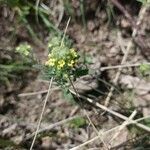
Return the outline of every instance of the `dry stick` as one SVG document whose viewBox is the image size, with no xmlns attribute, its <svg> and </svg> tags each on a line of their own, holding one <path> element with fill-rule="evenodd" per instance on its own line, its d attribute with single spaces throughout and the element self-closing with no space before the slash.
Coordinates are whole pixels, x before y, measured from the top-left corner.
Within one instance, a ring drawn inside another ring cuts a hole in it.
<svg viewBox="0 0 150 150">
<path fill-rule="evenodd" d="M 122 12 L 132 25 L 134 28 L 138 28 L 137 27 L 135 23 L 134 20 L 128 12 L 118 1 L 119 0 L 109 0 Z"/>
<path fill-rule="evenodd" d="M 128 120 L 129 118 L 119 113 L 112 110 L 111 110 L 105 106 L 100 104 L 97 102 L 96 102 L 93 100 L 82 95 L 79 95 L 78 93 L 78 97 L 86 100 L 90 103 L 98 107 L 99 108 L 103 109 L 103 110 L 108 112 L 124 120 Z M 136 123 L 136 125 L 141 128 L 149 132 L 150 132 L 150 128 L 140 123 L 137 123 L 135 121 L 131 120 L 132 123 Z M 70 90 L 71 93 L 75 95 L 77 94 L 73 91 L 71 90 Z"/>
<path fill-rule="evenodd" d="M 130 42 L 129 42 L 127 47 L 126 52 L 123 57 L 122 62 L 121 60 L 121 65 L 125 63 L 127 59 L 127 57 L 132 46 L 133 38 L 136 36 L 137 32 L 137 28 L 135 28 L 133 29 L 132 38 Z M 136 24 L 138 27 L 141 22 L 146 11 L 146 8 L 144 7 L 142 8 L 141 9 L 139 13 L 139 18 Z M 112 86 L 109 93 L 108 94 L 108 95 L 105 101 L 105 106 L 108 106 L 110 100 L 113 94 L 114 88 L 115 90 L 114 86 Z M 114 82 L 115 86 L 117 84 L 119 77 L 121 73 L 121 70 L 123 69 L 119 68 L 115 78 L 113 82 Z"/>
<path fill-rule="evenodd" d="M 63 46 L 63 44 L 66 34 L 68 28 L 71 18 L 70 16 L 69 19 L 68 19 L 66 27 L 64 33 L 61 43 L 61 46 Z"/>
<path fill-rule="evenodd" d="M 74 117 L 70 117 L 55 123 L 47 126 L 43 128 L 38 130 L 38 134 L 45 131 L 50 130 L 56 127 L 64 124 L 80 116 L 72 116 Z M 33 133 L 27 137 L 26 140 L 27 140 L 33 137 L 35 133 Z"/>
<path fill-rule="evenodd" d="M 99 137 L 97 136 L 93 138 L 75 147 L 69 150 L 76 150 L 80 149 L 84 146 L 95 141 L 99 139 Z M 109 130 L 104 132 L 104 133 L 101 134 L 104 136 L 105 136 L 111 132 L 118 129 L 121 125 L 120 125 L 118 126 L 117 126 Z M 148 118 L 150 118 L 150 116 L 146 116 L 148 117 L 145 117 L 138 119 L 135 120 L 135 124 L 138 122 Z M 132 124 L 132 123 L 130 120 L 127 125 Z"/>
<path fill-rule="evenodd" d="M 135 120 L 131 120 L 127 117 L 123 115 L 111 110 L 104 106 L 96 102 L 95 102 L 91 99 L 84 96 L 78 95 L 79 97 L 84 99 L 91 103 L 96 105 L 98 107 L 104 110 L 105 111 L 106 111 L 124 120 L 128 120 L 129 122 L 125 125 L 134 124 L 143 129 L 149 132 L 150 132 L 150 128 L 140 123 L 136 123 L 139 121 L 143 121 L 142 120 L 150 117 L 150 116 L 145 117 Z M 75 150 L 82 149 L 80 148 L 94 141 L 99 139 L 99 136 L 97 136 L 93 138 L 75 147 L 70 149 L 71 150 Z M 113 128 L 103 133 L 102 136 L 103 136 L 114 130 L 119 129 L 117 128 L 122 126 L 120 125 L 118 126 Z M 75 95 L 77 94 L 71 90 L 70 91 L 71 93 Z"/>
<path fill-rule="evenodd" d="M 18 97 L 21 97 L 32 96 L 41 94 L 45 94 L 49 91 L 47 90 L 44 90 L 42 91 L 33 92 L 25 93 L 18 94 Z M 52 87 L 51 91 L 59 90 L 59 88 L 57 87 L 53 88 Z"/>
<path fill-rule="evenodd" d="M 108 112 L 124 120 L 128 120 L 129 118 L 123 115 L 112 110 L 111 110 L 105 106 L 102 105 L 97 102 L 96 102 L 93 100 L 84 96 L 78 94 L 78 97 L 81 98 L 85 99 L 86 100 L 90 103 L 93 104 L 99 108 L 103 109 L 103 110 Z M 150 132 L 150 128 L 140 123 L 135 122 L 137 121 L 132 120 L 131 119 L 129 124 L 135 124 L 139 127 L 149 132 Z M 99 138 L 99 134 L 98 136 L 80 145 L 69 150 L 76 150 L 84 146 L 85 145 L 86 145 L 90 142 L 92 142 L 98 139 Z M 70 90 L 71 93 L 75 95 L 77 95 L 74 91 Z"/>
<path fill-rule="evenodd" d="M 124 15 L 128 20 L 132 26 L 132 28 L 136 28 L 138 30 L 139 28 L 140 27 L 135 24 L 135 19 L 132 17 L 131 16 L 126 9 L 126 8 L 121 5 L 118 0 L 110 0 Z M 147 51 L 148 53 L 149 50 L 147 46 L 145 45 L 145 41 L 141 35 L 137 35 L 137 38 L 134 38 L 133 40 L 136 44 L 142 51 L 141 52 L 144 57 L 149 60 L 148 57 L 144 52 L 145 51 Z M 150 5 L 145 5 L 143 6 L 148 8 L 149 6 Z"/>
<path fill-rule="evenodd" d="M 56 127 L 64 124 L 80 116 L 72 116 L 74 117 L 70 117 L 55 123 L 44 127 L 40 129 L 39 128 L 38 134 L 45 131 L 50 130 Z M 143 117 L 135 120 L 135 122 L 138 122 L 148 118 L 150 118 L 150 116 L 145 116 L 147 117 Z M 27 140 L 29 139 L 32 138 L 35 133 L 32 134 L 25 139 Z M 115 130 L 113 129 L 118 128 L 122 126 L 123 125 L 120 125 L 112 129 Z M 130 120 L 129 120 L 126 125 L 127 125 L 131 124 Z M 95 136 L 98 137 L 99 139 L 99 136 Z M 27 122 L 26 125 L 28 125 Z M 111 131 L 113 130 L 111 129 L 110 129 Z M 110 130 L 106 131 L 107 132 Z M 103 132 L 102 135 L 104 134 Z"/>
<path fill-rule="evenodd" d="M 47 102 L 49 97 L 50 91 L 52 85 L 53 77 L 52 77 L 49 84 L 48 92 L 44 101 L 44 103 L 41 114 L 39 120 L 35 134 L 31 145 L 30 150 L 32 150 L 37 136 L 39 128 L 40 128 L 41 122 L 43 117 L 44 111 L 46 107 Z"/>
<path fill-rule="evenodd" d="M 130 121 L 130 120 L 134 120 L 133 119 L 137 113 L 137 111 L 135 109 L 131 115 L 130 115 L 128 120 L 124 121 L 120 127 L 119 128 L 117 132 L 112 138 L 109 142 L 111 146 L 112 141 L 118 136 L 123 128 L 125 128 Z"/>
<path fill-rule="evenodd" d="M 44 104 L 41 115 L 40 116 L 39 122 L 36 130 L 34 138 L 31 145 L 30 150 L 32 150 L 33 146 L 35 142 L 36 137 L 38 133 L 38 131 L 40 127 L 41 121 L 43 116 L 47 101 L 49 96 L 51 85 L 52 85 L 53 77 L 52 77 L 50 82 L 48 92 L 46 96 Z M 59 46 L 63 46 L 64 39 L 66 34 L 67 29 L 71 18 L 69 18 L 65 29 L 63 37 L 61 41 L 61 45 Z M 40 0 L 37 0 L 38 3 Z"/>
<path fill-rule="evenodd" d="M 42 90 L 44 91 L 32 92 L 26 93 L 22 93 L 17 96 L 21 97 L 30 96 L 41 94 L 44 94 L 48 92 L 48 90 Z"/>
<path fill-rule="evenodd" d="M 142 63 L 130 64 L 126 64 L 113 66 L 102 67 L 101 66 L 100 71 L 103 71 L 113 69 L 123 68 L 130 67 L 137 67 L 143 65 L 150 65 L 150 63 L 148 62 L 144 62 L 146 63 Z"/>
<path fill-rule="evenodd" d="M 83 107 L 84 112 L 83 110 L 84 113 L 88 119 L 94 130 L 97 134 L 104 145 L 106 149 L 110 149 L 108 147 L 101 136 L 101 134 L 96 128 L 92 122 L 89 116 L 88 115 L 88 114 L 84 108 Z M 71 79 L 69 78 L 71 77 L 68 77 L 72 87 L 73 87 L 74 92 L 77 97 L 79 101 L 80 103 L 81 101 L 81 105 L 82 103 L 77 90 L 74 85 Z"/>
<path fill-rule="evenodd" d="M 84 108 L 84 113 L 87 117 L 90 123 L 95 131 L 98 135 L 100 134 L 92 122 L 87 113 L 85 109 Z M 68 77 L 71 84 L 76 94 L 79 101 L 80 101 L 79 96 L 78 98 L 78 93 L 75 87 L 74 86 L 73 82 L 71 81 L 70 77 Z M 70 21 L 71 17 L 70 17 L 67 23 L 66 30 L 65 28 L 65 33 L 62 39 L 61 46 L 63 46 L 63 43 L 67 29 Z M 107 145 L 104 143 L 103 139 L 100 138 L 106 148 L 108 149 Z"/>
</svg>

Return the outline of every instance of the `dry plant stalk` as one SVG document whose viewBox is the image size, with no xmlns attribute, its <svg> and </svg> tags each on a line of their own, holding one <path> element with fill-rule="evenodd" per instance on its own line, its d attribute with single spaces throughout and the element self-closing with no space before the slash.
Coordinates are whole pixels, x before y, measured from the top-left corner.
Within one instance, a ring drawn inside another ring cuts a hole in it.
<svg viewBox="0 0 150 150">
<path fill-rule="evenodd" d="M 46 97 L 44 101 L 44 103 L 41 114 L 40 113 L 40 117 L 38 122 L 37 129 L 36 129 L 34 137 L 30 147 L 30 150 L 32 150 L 37 136 L 38 132 L 40 128 L 41 123 L 43 116 L 46 106 L 49 96 L 52 84 L 53 80 L 53 76 L 50 81 L 48 91 Z M 61 44 L 62 46 L 65 37 L 68 26 L 71 18 L 69 18 L 67 22 L 67 23 L 64 34 L 62 39 Z"/>
<path fill-rule="evenodd" d="M 86 100 L 90 103 L 101 109 L 102 109 L 107 112 L 109 112 L 109 113 L 114 115 L 126 121 L 126 120 L 130 119 L 129 118 L 121 114 L 110 109 L 105 106 L 100 104 L 97 102 L 96 102 L 93 100 L 82 95 L 79 95 L 78 93 L 78 97 Z M 139 127 L 149 132 L 150 132 L 150 128 L 149 127 L 144 125 L 140 123 L 136 123 L 134 120 L 130 120 L 131 123 L 135 124 Z M 74 91 L 70 90 L 71 93 L 77 96 L 77 95 Z"/>
<path fill-rule="evenodd" d="M 138 29 L 136 28 L 134 28 L 132 34 L 132 38 L 129 42 L 126 49 L 126 53 L 124 55 L 122 59 L 121 64 L 122 65 L 126 62 L 129 52 L 131 49 L 133 42 L 133 38 L 137 35 Z M 137 28 L 138 27 L 143 19 L 145 13 L 147 9 L 148 8 L 143 6 L 140 11 L 139 14 L 138 20 L 136 24 Z M 109 104 L 109 102 L 113 94 L 114 88 L 115 90 L 114 86 L 111 86 L 110 90 L 105 101 L 105 106 L 108 106 Z M 119 66 L 118 71 L 116 75 L 114 80 L 113 81 L 114 84 L 116 85 L 119 79 L 119 77 L 121 73 L 122 68 L 120 67 Z"/>
<path fill-rule="evenodd" d="M 37 136 L 38 132 L 40 128 L 41 123 L 43 116 L 46 106 L 50 93 L 51 89 L 50 91 L 52 85 L 53 79 L 52 77 L 49 84 L 49 86 L 48 91 L 45 99 L 44 102 L 41 114 L 40 115 L 39 121 L 38 122 L 37 129 L 36 129 L 34 137 L 30 147 L 30 150 L 32 150 Z"/>
<path fill-rule="evenodd" d="M 105 148 L 108 149 L 109 149 L 107 145 L 104 141 L 101 135 L 101 132 L 99 132 L 91 120 L 86 110 L 83 108 L 83 113 L 87 118 L 89 122 L 92 126 L 95 132 L 98 136 L 100 140 L 101 140 L 104 145 Z M 70 78 L 69 79 L 69 80 L 73 88 L 74 92 L 77 97 L 79 101 L 79 103 L 80 101 L 82 105 L 82 102 L 78 93 L 78 92 Z"/>
<path fill-rule="evenodd" d="M 128 120 L 124 121 L 117 131 L 117 132 L 112 138 L 109 142 L 110 146 L 111 144 L 115 138 L 117 138 L 121 131 L 121 129 L 122 131 L 124 127 L 125 128 L 128 124 L 130 121 L 131 120 L 134 118 L 137 113 L 137 112 L 135 109 L 131 115 L 130 115 Z"/>
<path fill-rule="evenodd" d="M 97 136 L 93 138 L 75 147 L 70 149 L 71 150 L 79 150 L 83 147 L 99 139 L 99 136 Z M 122 126 L 120 125 L 118 126 L 117 126 L 107 131 L 106 131 L 103 133 L 102 134 L 103 137 L 112 132 L 116 130 Z M 150 118 L 150 116 L 146 116 L 148 117 L 144 117 L 139 119 L 134 120 L 136 123 L 145 119 Z M 130 121 L 126 124 L 129 125 L 133 123 Z"/>
</svg>

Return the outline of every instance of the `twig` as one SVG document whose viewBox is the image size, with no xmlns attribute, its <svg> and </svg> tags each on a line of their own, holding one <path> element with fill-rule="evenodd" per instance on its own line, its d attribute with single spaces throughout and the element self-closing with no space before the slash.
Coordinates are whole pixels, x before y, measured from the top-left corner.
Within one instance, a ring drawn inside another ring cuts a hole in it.
<svg viewBox="0 0 150 150">
<path fill-rule="evenodd" d="M 34 137 L 32 143 L 30 147 L 30 150 L 32 150 L 37 136 L 41 123 L 43 117 L 44 111 L 46 107 L 47 102 L 49 97 L 50 91 L 52 85 L 53 77 L 52 77 L 49 84 L 48 92 L 44 101 L 44 103 L 40 117 L 38 122 L 37 129 L 36 129 Z"/>
<path fill-rule="evenodd" d="M 137 28 L 137 26 L 134 21 L 134 20 L 128 12 L 118 1 L 119 0 L 111 0 L 112 3 L 122 12 L 132 25 L 134 28 Z"/>
<path fill-rule="evenodd" d="M 72 116 L 74 117 L 70 117 L 55 123 L 50 125 L 38 130 L 38 134 L 45 131 L 50 130 L 56 127 L 64 124 L 80 116 Z M 36 134 L 34 133 L 33 133 L 27 137 L 26 140 L 30 139 L 31 138 Z"/>
<path fill-rule="evenodd" d="M 129 43 L 128 44 L 128 45 L 126 49 L 126 52 L 123 57 L 121 63 L 121 65 L 125 63 L 127 59 L 127 57 L 132 46 L 133 40 L 133 39 L 136 35 L 138 31 L 137 28 L 134 28 L 132 34 L 132 41 L 131 39 Z M 145 6 L 143 9 L 142 7 L 139 13 L 139 17 L 137 23 L 136 24 L 138 27 L 141 22 L 146 11 L 146 10 Z M 108 106 L 110 100 L 113 94 L 114 88 L 114 87 L 113 85 L 110 89 L 110 90 L 107 97 L 105 101 L 105 106 Z M 123 69 L 119 68 L 115 78 L 113 82 L 114 82 L 115 86 L 117 84 L 119 77 L 121 73 L 121 70 Z"/>
<path fill-rule="evenodd" d="M 23 93 L 19 94 L 18 97 L 33 96 L 34 95 L 43 94 L 48 92 L 48 90 L 45 90 L 36 92 Z"/>
<path fill-rule="evenodd" d="M 98 132 L 98 131 L 92 122 L 89 116 L 88 115 L 88 114 L 84 108 L 83 107 L 83 112 L 86 116 L 89 121 L 89 122 L 92 126 L 94 130 L 99 137 L 102 142 L 107 150 L 108 149 L 110 149 L 108 147 L 101 136 L 101 132 Z M 78 93 L 78 92 L 70 78 L 71 77 L 68 77 L 72 87 L 73 87 L 74 92 L 78 99 L 82 106 L 82 102 Z"/>
<path fill-rule="evenodd" d="M 103 109 L 103 110 L 108 112 L 124 120 L 128 120 L 129 118 L 119 113 L 112 110 L 111 110 L 105 106 L 100 104 L 97 102 L 96 102 L 93 100 L 82 95 L 80 95 L 78 94 L 79 97 L 86 100 L 90 103 L 98 107 L 99 108 Z M 149 132 L 150 132 L 150 128 L 140 123 L 137 123 L 133 120 L 131 120 L 132 123 L 136 123 L 137 126 Z M 75 91 L 70 90 L 71 93 L 75 95 L 77 94 L 74 92 Z"/>
<path fill-rule="evenodd" d="M 118 0 L 110 0 L 124 15 L 129 21 L 131 24 L 133 29 L 134 28 L 138 30 L 139 29 L 139 25 L 135 24 L 135 19 L 131 16 L 123 5 L 120 4 Z M 135 37 L 137 38 L 133 37 L 133 41 L 141 50 L 142 55 L 148 60 L 149 60 L 148 56 L 144 53 L 146 52 L 150 54 L 149 47 L 150 46 L 146 45 L 145 41 L 141 35 L 139 34 Z M 144 8 L 145 9 L 149 8 L 149 5 L 144 5 L 143 9 Z M 144 16 L 142 15 L 146 13 L 143 11 L 144 13 L 142 14 L 141 12 L 141 16 Z"/>
<path fill-rule="evenodd" d="M 79 150 L 83 147 L 97 140 L 98 140 L 99 137 L 97 136 L 93 138 L 75 147 L 70 149 L 71 150 Z M 118 128 L 122 126 L 120 125 L 118 126 L 117 126 L 109 130 L 104 132 L 103 134 L 102 132 L 102 136 L 105 136 L 111 132 L 118 129 Z M 145 117 L 135 120 L 135 124 L 140 121 L 144 119 L 149 118 L 150 116 L 146 116 L 148 117 Z M 127 125 L 132 124 L 132 123 L 130 120 Z"/>
<path fill-rule="evenodd" d="M 68 18 L 70 19 L 68 19 L 66 27 L 64 32 L 63 37 L 61 41 L 61 46 L 62 46 L 65 38 L 68 27 L 71 19 L 71 17 Z"/>
<path fill-rule="evenodd" d="M 126 124 L 127 126 L 131 119 L 132 121 L 133 119 L 137 113 L 137 111 L 135 109 L 131 115 L 130 115 L 128 120 L 124 121 L 117 131 L 117 133 L 113 136 L 109 142 L 111 146 L 112 141 L 119 135 L 122 129 L 126 127 Z"/>
<path fill-rule="evenodd" d="M 100 70 L 103 71 L 111 69 L 125 68 L 130 67 L 137 67 L 141 65 L 150 65 L 150 63 L 148 62 L 146 63 L 142 63 L 130 64 L 126 64 L 113 66 L 101 67 Z"/>
<path fill-rule="evenodd" d="M 42 91 L 33 92 L 25 93 L 18 94 L 18 97 L 22 97 L 31 96 L 42 94 L 44 94 L 48 92 L 48 90 L 44 90 Z M 51 91 L 59 90 L 59 88 L 57 87 L 53 88 L 52 87 Z"/>
</svg>

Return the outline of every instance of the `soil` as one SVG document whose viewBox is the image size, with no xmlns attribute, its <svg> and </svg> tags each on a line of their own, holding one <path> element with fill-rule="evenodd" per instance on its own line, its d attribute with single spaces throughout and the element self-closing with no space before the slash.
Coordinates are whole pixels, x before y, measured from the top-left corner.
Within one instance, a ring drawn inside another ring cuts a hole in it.
<svg viewBox="0 0 150 150">
<path fill-rule="evenodd" d="M 150 9 L 148 8 L 139 27 L 137 35 L 132 40 L 132 32 L 134 27 L 130 20 L 117 7 L 112 4 L 109 6 L 113 6 L 114 14 L 111 13 L 106 2 L 97 0 L 91 1 L 87 1 L 85 12 L 86 28 L 82 20 L 82 16 L 79 10 L 79 3 L 73 0 L 72 3 L 74 13 L 74 17 L 70 23 L 67 30 L 67 34 L 74 44 L 79 53 L 84 53 L 90 57 L 92 62 L 88 66 L 90 69 L 90 75 L 85 76 L 77 80 L 74 84 L 79 93 L 87 97 L 91 98 L 95 101 L 104 104 L 108 93 L 118 70 L 119 69 L 112 69 L 101 71 L 101 67 L 120 65 L 129 42 L 133 40 L 132 48 L 129 52 L 126 62 L 129 64 L 135 64 L 145 62 L 149 62 L 150 56 Z M 84 107 L 64 95 L 61 88 L 54 83 L 51 90 L 52 90 L 48 100 L 40 128 L 43 129 L 50 126 L 50 128 L 44 131 L 39 134 L 34 145 L 34 150 L 61 150 L 70 149 L 85 142 L 90 139 L 94 138 L 97 134 L 85 115 L 85 111 L 98 131 L 104 132 L 121 124 L 123 120 L 106 112 L 84 101 Z M 31 70 L 18 75 L 21 77 L 11 80 L 6 84 L 0 84 L 0 149 L 24 150 L 30 148 L 34 133 L 36 129 L 39 118 L 47 91 L 49 82 L 41 78 L 39 71 Z M 15 46 L 22 42 L 28 42 L 33 46 L 34 50 L 33 54 L 39 63 L 44 63 L 47 56 L 47 50 L 45 46 L 50 35 L 46 28 L 39 26 L 33 26 L 42 42 L 38 43 L 30 35 L 24 24 L 18 24 L 16 17 L 8 7 L 1 6 L 0 17 L 0 58 L 4 58 L 11 59 L 15 57 L 11 54 Z M 143 95 L 133 92 L 137 87 L 128 88 L 129 82 L 126 83 L 127 76 L 136 77 L 149 87 L 150 82 L 149 78 L 145 78 L 140 75 L 138 67 L 126 67 L 121 72 L 121 76 L 119 82 L 115 85 L 115 89 L 109 104 L 109 108 L 128 117 L 129 117 L 135 108 L 139 111 L 135 118 L 138 118 L 149 115 L 149 102 L 144 114 L 141 104 L 132 100 L 134 99 L 140 99 Z M 150 147 L 147 131 L 142 130 L 140 131 L 133 125 L 123 129 L 110 146 L 113 149 L 135 149 L 140 147 L 145 149 Z M 142 7 L 141 3 L 132 0 L 131 2 L 122 1 L 121 5 L 127 10 L 134 24 L 139 19 L 138 13 Z M 77 117 L 80 116 L 85 122 L 78 127 L 70 121 L 58 124 L 55 123 L 71 117 Z M 107 149 L 99 139 L 80 149 Z M 58 28 L 64 31 L 69 14 L 65 13 Z M 104 136 L 104 141 L 107 144 L 116 132 L 112 132 L 109 136 Z M 145 92 L 146 100 L 149 101 L 149 97 L 150 87 Z"/>
</svg>

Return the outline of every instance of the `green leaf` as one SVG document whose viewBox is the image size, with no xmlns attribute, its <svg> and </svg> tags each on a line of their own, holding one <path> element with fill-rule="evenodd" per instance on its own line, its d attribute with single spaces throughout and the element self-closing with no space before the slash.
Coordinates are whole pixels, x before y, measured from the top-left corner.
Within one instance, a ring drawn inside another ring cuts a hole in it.
<svg viewBox="0 0 150 150">
<path fill-rule="evenodd" d="M 150 127 L 150 118 L 146 119 L 145 118 L 144 122 L 146 126 Z"/>
<path fill-rule="evenodd" d="M 3 2 L 6 2 L 9 6 L 14 7 L 18 5 L 19 4 L 19 0 L 5 0 L 7 1 L 3 0 Z"/>
<path fill-rule="evenodd" d="M 75 73 L 76 77 L 81 77 L 79 76 L 87 75 L 89 70 L 87 69 L 89 68 L 79 68 L 75 70 Z"/>
<path fill-rule="evenodd" d="M 86 125 L 86 122 L 85 118 L 81 117 L 78 117 L 76 118 L 71 121 L 69 122 L 71 123 L 69 123 L 71 127 L 78 128 L 82 127 Z"/>
<path fill-rule="evenodd" d="M 86 64 L 90 64 L 94 61 L 92 61 L 92 57 L 87 55 L 86 57 L 85 55 L 84 62 Z"/>
<path fill-rule="evenodd" d="M 140 72 L 144 75 L 150 74 L 150 65 L 148 64 L 141 64 L 139 68 Z"/>
<path fill-rule="evenodd" d="M 137 1 L 142 3 L 144 5 L 149 5 L 150 4 L 150 0 L 137 0 Z"/>
</svg>

